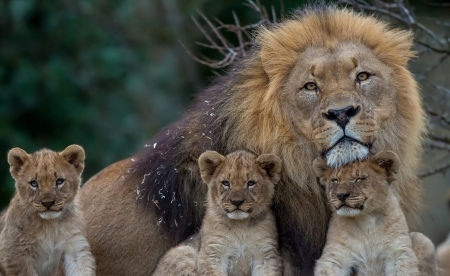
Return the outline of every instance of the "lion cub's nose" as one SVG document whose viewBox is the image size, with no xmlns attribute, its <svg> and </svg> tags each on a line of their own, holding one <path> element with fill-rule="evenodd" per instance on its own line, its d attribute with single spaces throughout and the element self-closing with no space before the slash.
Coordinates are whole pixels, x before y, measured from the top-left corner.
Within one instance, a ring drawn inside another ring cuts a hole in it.
<svg viewBox="0 0 450 276">
<path fill-rule="evenodd" d="M 231 199 L 231 201 L 230 199 L 231 203 L 237 207 L 243 203 L 245 201 L 242 199 Z"/>
<path fill-rule="evenodd" d="M 338 193 L 340 194 L 336 194 L 336 196 L 340 201 L 344 203 L 346 199 L 350 196 L 350 193 Z"/>
<path fill-rule="evenodd" d="M 53 204 L 54 206 L 55 201 L 41 201 L 42 205 L 46 207 L 47 207 L 48 210 Z"/>
</svg>

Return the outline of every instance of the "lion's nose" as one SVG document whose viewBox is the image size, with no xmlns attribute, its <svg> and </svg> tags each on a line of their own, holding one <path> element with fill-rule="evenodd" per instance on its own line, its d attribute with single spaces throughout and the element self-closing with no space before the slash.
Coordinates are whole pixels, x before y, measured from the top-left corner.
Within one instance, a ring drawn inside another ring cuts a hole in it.
<svg viewBox="0 0 450 276">
<path fill-rule="evenodd" d="M 48 210 L 53 204 L 54 206 L 55 201 L 41 201 L 42 205 L 44 205 Z"/>
<path fill-rule="evenodd" d="M 230 200 L 232 204 L 238 207 L 240 205 L 245 201 L 242 199 L 232 199 Z"/>
<path fill-rule="evenodd" d="M 327 114 L 323 113 L 324 117 L 329 120 L 334 121 L 340 126 L 345 129 L 345 127 L 348 122 L 350 118 L 358 114 L 360 110 L 360 106 L 355 107 L 353 106 L 348 106 L 345 108 L 337 110 L 333 109 L 328 110 Z"/>
<path fill-rule="evenodd" d="M 336 196 L 340 201 L 344 203 L 346 199 L 350 196 L 350 193 L 338 193 L 340 194 L 336 194 Z"/>
</svg>

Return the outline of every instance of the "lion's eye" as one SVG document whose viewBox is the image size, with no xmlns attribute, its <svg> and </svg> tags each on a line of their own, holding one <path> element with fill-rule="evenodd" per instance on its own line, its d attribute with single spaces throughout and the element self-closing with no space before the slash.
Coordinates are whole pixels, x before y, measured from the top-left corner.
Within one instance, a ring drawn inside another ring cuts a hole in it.
<svg viewBox="0 0 450 276">
<path fill-rule="evenodd" d="M 247 187 L 251 187 L 255 185 L 256 183 L 257 182 L 251 180 L 247 182 Z"/>
<path fill-rule="evenodd" d="M 56 185 L 58 186 L 64 183 L 65 179 L 59 178 L 56 180 Z"/>
<path fill-rule="evenodd" d="M 338 179 L 336 178 L 331 179 L 332 182 L 336 184 L 337 182 L 338 184 Z"/>
<path fill-rule="evenodd" d="M 362 72 L 358 74 L 356 78 L 358 82 L 367 80 L 369 77 L 370 76 L 369 73 L 365 72 Z"/>
<path fill-rule="evenodd" d="M 313 82 L 309 82 L 305 84 L 304 87 L 306 89 L 310 91 L 313 91 L 317 90 L 317 85 Z"/>
<path fill-rule="evenodd" d="M 222 181 L 222 186 L 225 188 L 230 188 L 230 182 L 225 180 L 226 181 Z"/>
<path fill-rule="evenodd" d="M 360 177 L 362 178 L 357 178 L 355 181 L 355 183 L 359 183 L 367 178 L 363 177 Z"/>
<path fill-rule="evenodd" d="M 38 186 L 38 185 L 37 181 L 33 180 L 29 182 L 29 185 L 34 188 L 37 188 Z"/>
</svg>

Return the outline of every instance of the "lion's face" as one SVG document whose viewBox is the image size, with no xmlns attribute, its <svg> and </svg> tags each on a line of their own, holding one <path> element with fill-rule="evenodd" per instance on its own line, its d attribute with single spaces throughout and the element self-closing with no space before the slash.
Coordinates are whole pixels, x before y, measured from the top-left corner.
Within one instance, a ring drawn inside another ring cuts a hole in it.
<svg viewBox="0 0 450 276">
<path fill-rule="evenodd" d="M 226 215 L 231 219 L 245 219 L 249 217 L 254 217 L 269 208 L 274 192 L 274 185 L 279 181 L 281 170 L 281 161 L 277 156 L 265 154 L 258 157 L 251 153 L 244 151 L 238 151 L 230 154 L 225 157 L 213 151 L 208 151 L 199 156 L 199 166 L 203 180 L 208 184 L 208 203 L 209 208 L 213 208 L 218 212 Z"/>
<path fill-rule="evenodd" d="M 389 193 L 389 184 L 395 179 L 395 175 L 398 170 L 398 165 L 399 161 L 397 155 L 390 151 L 385 151 L 379 153 L 373 157 L 364 161 L 345 165 L 338 169 L 333 169 L 328 166 L 323 159 L 319 158 L 314 161 L 313 166 L 318 177 L 320 177 L 320 182 L 326 189 L 327 197 L 333 210 L 337 215 L 344 216 L 356 216 L 363 212 L 370 213 L 371 211 L 383 208 Z"/>
<path fill-rule="evenodd" d="M 290 106 L 291 117 L 299 119 L 293 123 L 295 127 L 302 135 L 313 141 L 318 151 L 326 156 L 328 164 L 333 167 L 339 167 L 344 164 L 365 158 L 368 154 L 371 146 L 377 138 L 378 130 L 385 121 L 395 117 L 396 108 L 395 103 L 396 91 L 391 81 L 392 70 L 378 59 L 369 49 L 362 45 L 344 43 L 338 45 L 331 50 L 323 48 L 310 48 L 301 53 L 288 79 L 286 87 L 286 104 Z"/>
<path fill-rule="evenodd" d="M 59 153 L 45 149 L 32 154 L 28 154 L 20 148 L 15 148 L 10 151 L 8 155 L 8 160 L 11 173 L 16 182 L 16 189 L 23 203 L 32 206 L 42 219 L 52 219 L 60 217 L 64 210 L 65 206 L 73 201 L 81 182 L 81 176 L 84 166 L 84 150 L 79 146 L 73 145 L 68 147 L 62 152 Z"/>
</svg>

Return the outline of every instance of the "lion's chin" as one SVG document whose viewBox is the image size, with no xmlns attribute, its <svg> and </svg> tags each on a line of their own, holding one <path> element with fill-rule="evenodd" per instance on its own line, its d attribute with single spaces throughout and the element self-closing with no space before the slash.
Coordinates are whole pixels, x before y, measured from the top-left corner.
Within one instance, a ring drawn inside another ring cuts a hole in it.
<svg viewBox="0 0 450 276">
<path fill-rule="evenodd" d="M 328 166 L 334 168 L 338 168 L 348 163 L 353 162 L 357 160 L 362 160 L 368 156 L 369 152 L 369 148 L 355 141 L 342 141 L 336 145 L 326 153 L 326 158 Z"/>
<path fill-rule="evenodd" d="M 227 214 L 230 219 L 239 220 L 245 219 L 249 217 L 249 213 L 238 210 L 235 210 L 235 211 L 228 213 Z"/>
<path fill-rule="evenodd" d="M 351 208 L 347 206 L 343 206 L 336 211 L 337 215 L 342 216 L 349 217 L 353 217 L 358 215 L 361 211 L 361 210 L 353 208 Z"/>
<path fill-rule="evenodd" d="M 62 212 L 60 211 L 48 211 L 40 213 L 39 212 L 39 216 L 43 219 L 55 219 L 60 217 Z"/>
</svg>

